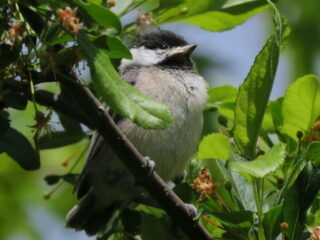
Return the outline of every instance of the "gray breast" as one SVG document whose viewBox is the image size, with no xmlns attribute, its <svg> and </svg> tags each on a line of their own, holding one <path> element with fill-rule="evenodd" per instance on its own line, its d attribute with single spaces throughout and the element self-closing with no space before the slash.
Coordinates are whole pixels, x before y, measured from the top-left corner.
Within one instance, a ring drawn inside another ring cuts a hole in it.
<svg viewBox="0 0 320 240">
<path fill-rule="evenodd" d="M 167 105 L 170 109 L 173 117 L 173 123 L 167 129 L 161 130 L 147 130 L 137 126 L 127 119 L 120 124 L 120 127 L 143 155 L 148 156 L 156 162 L 156 170 L 164 180 L 171 180 L 182 173 L 187 163 L 195 153 L 202 129 L 202 124 L 203 120 L 202 115 L 203 107 L 207 97 L 206 90 L 206 85 L 202 77 L 192 72 L 178 71 L 173 71 L 169 72 L 155 67 L 146 67 L 139 71 L 135 79 L 135 87 L 139 89 L 144 94 L 152 98 L 157 101 Z"/>
</svg>

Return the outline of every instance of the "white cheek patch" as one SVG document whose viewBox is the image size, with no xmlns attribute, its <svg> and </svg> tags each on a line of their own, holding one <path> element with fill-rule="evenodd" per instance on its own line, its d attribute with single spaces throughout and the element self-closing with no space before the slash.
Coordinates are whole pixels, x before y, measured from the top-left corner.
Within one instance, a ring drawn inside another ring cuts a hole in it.
<svg viewBox="0 0 320 240">
<path fill-rule="evenodd" d="M 133 59 L 123 59 L 119 67 L 119 70 L 122 71 L 126 68 L 132 65 L 140 65 L 147 66 L 154 65 L 158 63 L 164 59 L 165 55 L 165 51 L 161 50 L 152 50 L 143 47 L 139 48 L 133 48 L 130 50 L 133 57 Z"/>
</svg>

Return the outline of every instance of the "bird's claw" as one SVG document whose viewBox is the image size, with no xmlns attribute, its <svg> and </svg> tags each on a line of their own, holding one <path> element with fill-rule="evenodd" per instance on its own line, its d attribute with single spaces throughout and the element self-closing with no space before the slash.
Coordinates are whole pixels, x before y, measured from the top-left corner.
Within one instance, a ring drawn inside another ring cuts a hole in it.
<svg viewBox="0 0 320 240">
<path fill-rule="evenodd" d="M 147 168 L 149 169 L 148 174 L 149 176 L 154 170 L 156 165 L 155 161 L 153 161 L 150 157 L 147 156 L 143 158 L 145 159 L 147 164 Z"/>
<path fill-rule="evenodd" d="M 185 204 L 185 205 L 189 211 L 189 215 L 193 218 L 195 218 L 197 215 L 197 208 L 192 204 Z"/>
<path fill-rule="evenodd" d="M 98 112 L 99 114 L 103 114 L 105 111 L 105 106 L 104 105 L 100 105 L 98 108 Z"/>
</svg>

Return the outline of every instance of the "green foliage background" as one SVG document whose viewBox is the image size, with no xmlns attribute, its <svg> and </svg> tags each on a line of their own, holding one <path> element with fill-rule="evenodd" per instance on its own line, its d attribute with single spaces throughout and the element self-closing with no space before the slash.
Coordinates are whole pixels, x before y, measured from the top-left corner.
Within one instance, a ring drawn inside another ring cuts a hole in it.
<svg viewBox="0 0 320 240">
<path fill-rule="evenodd" d="M 298 219 L 297 227 L 286 232 L 287 239 L 307 239 L 300 236 L 302 231 L 307 232 L 303 223 L 313 226 L 320 225 L 319 200 L 314 201 L 313 205 L 299 196 L 306 196 L 306 200 L 317 198 L 318 189 L 311 187 L 318 185 L 319 174 L 316 142 L 297 153 L 299 139 L 296 135 L 297 131 L 303 131 L 306 135 L 314 125 L 319 114 L 319 79 L 313 75 L 308 75 L 298 79 L 287 91 L 284 99 L 268 102 L 269 93 L 271 89 L 279 50 L 282 46 L 278 41 L 283 41 L 286 33 L 284 24 L 277 19 L 275 35 L 270 38 L 258 56 L 245 82 L 239 90 L 226 86 L 210 89 L 207 110 L 215 109 L 214 118 L 208 114 L 206 121 L 218 120 L 206 132 L 220 132 L 208 136 L 201 142 L 197 156 L 201 161 L 194 162 L 191 166 L 185 183 L 177 186 L 176 190 L 185 201 L 194 203 L 207 217 L 223 226 L 225 231 L 212 227 L 209 221 L 201 221 L 214 236 L 220 237 L 227 229 L 227 234 L 221 239 L 255 239 L 250 229 L 254 224 L 254 211 L 259 217 L 257 239 L 274 239 L 280 232 L 281 213 L 291 226 L 297 223 L 289 222 Z M 68 173 L 75 162 L 79 160 L 73 172 L 79 172 L 85 158 L 83 152 L 87 149 L 89 141 L 82 132 L 74 138 L 62 137 L 74 144 L 51 149 L 40 150 L 41 169 L 37 171 L 25 171 L 5 153 L 0 154 L 1 165 L 0 172 L 0 239 L 47 239 L 33 220 L 40 216 L 38 209 L 43 209 L 44 217 L 55 216 L 62 220 L 58 222 L 63 229 L 63 218 L 76 201 L 72 194 L 72 184 L 62 180 L 56 185 L 48 186 L 44 180 L 47 175 L 63 175 Z M 145 127 L 152 128 L 164 128 L 171 122 L 170 117 L 165 106 L 149 103 L 148 99 L 124 85 L 120 88 L 104 88 L 104 84 L 112 79 L 120 80 L 110 64 L 122 57 L 129 58 L 130 54 L 120 40 L 134 33 L 135 25 L 129 23 L 118 37 L 110 36 L 113 32 L 105 32 L 106 37 L 110 51 L 93 44 L 88 47 L 88 41 L 99 42 L 93 36 L 78 38 L 79 44 L 85 45 L 83 49 L 91 69 L 96 69 L 92 75 L 94 88 L 103 99 L 116 111 Z M 222 31 L 234 28 L 259 12 L 266 10 L 265 22 L 271 23 L 272 8 L 264 1 L 245 0 L 241 1 L 172 1 L 163 0 L 157 1 L 133 1 L 132 5 L 126 6 L 129 1 L 116 1 L 115 10 L 122 15 L 138 6 L 145 12 L 153 9 L 155 22 L 159 25 L 170 22 L 181 22 L 196 25 L 208 31 Z M 319 72 L 320 36 L 319 2 L 315 0 L 294 1 L 282 0 L 277 4 L 281 13 L 287 18 L 292 31 L 286 50 L 294 63 L 290 75 L 291 82 L 304 75 Z M 79 5 L 80 15 L 87 24 L 101 28 L 114 28 L 120 31 L 122 27 L 116 15 L 104 10 L 98 15 L 100 0 L 91 0 L 89 5 L 79 0 L 63 1 L 60 6 L 56 1 L 47 1 L 52 5 L 61 7 Z M 224 206 L 209 197 L 202 203 L 195 202 L 200 195 L 188 187 L 197 176 L 200 166 L 205 166 L 210 170 L 214 180 L 221 183 L 234 181 L 239 187 L 229 191 L 225 184 L 219 185 L 217 190 L 220 196 L 233 211 L 225 211 Z M 142 239 L 173 239 L 170 228 L 170 219 L 163 216 L 162 211 L 141 206 L 140 213 Z M 34 133 L 30 127 L 35 124 L 35 110 L 31 101 L 24 111 L 9 109 L 12 128 L 17 129 L 32 143 Z M 279 191 L 276 198 L 269 198 L 258 193 L 255 195 L 252 191 L 261 189 L 262 179 L 267 179 L 265 189 L 281 189 L 277 184 L 287 177 L 288 193 Z M 234 145 L 228 143 L 229 132 L 224 132 L 226 128 L 232 127 L 235 119 L 234 137 L 240 151 L 234 149 Z M 286 145 L 280 143 L 272 147 L 267 133 L 279 134 Z M 262 142 L 260 150 L 267 153 L 262 157 L 256 158 L 256 141 L 259 135 Z M 52 45 L 69 40 L 68 36 L 63 34 L 50 39 Z M 41 87 L 54 92 L 59 92 L 59 86 L 55 83 L 45 83 Z M 58 116 L 54 115 L 50 122 L 56 130 L 61 128 Z M 42 139 L 42 148 L 52 148 L 52 144 Z M 262 198 L 266 197 L 268 206 L 255 204 L 253 198 L 254 194 L 256 203 L 262 203 Z M 111 97 L 126 98 L 127 106 Z M 259 98 L 247 91 L 254 88 L 259 94 Z M 295 160 L 296 158 L 311 159 L 314 163 Z M 284 165 L 284 150 L 285 146 L 288 157 Z M 278 206 L 280 199 L 284 199 L 283 209 Z M 298 96 L 309 101 L 296 102 Z M 282 165 L 283 170 L 269 176 Z M 126 215 L 133 219 L 134 213 L 127 211 Z M 4 58 L 0 58 L 2 69 L 5 65 Z M 278 30 L 279 24 L 283 24 L 282 33 Z M 69 164 L 64 167 L 62 163 L 70 159 Z M 47 113 L 47 109 L 39 107 L 40 111 Z M 203 69 L 201 62 L 197 62 L 199 69 Z M 56 145 L 62 139 L 56 136 Z M 1 24 L 1 34 L 6 31 Z M 231 162 L 230 166 L 225 165 L 226 160 Z M 1 15 L 0 20 L 4 22 L 5 16 Z M 245 102 L 247 109 L 241 109 L 237 104 L 243 108 Z M 12 1 L 1 5 L 15 4 Z M 114 234 L 114 239 L 123 237 Z M 103 61 L 105 67 L 97 65 Z M 188 9 L 187 13 L 181 13 L 184 9 Z M 3 48 L 0 56 L 5 56 Z M 158 233 L 154 234 L 156 224 Z M 246 162 L 243 156 L 251 160 Z M 304 214 L 309 208 L 309 215 Z M 236 119 L 233 113 L 235 107 Z M 240 203 L 236 199 L 243 199 Z"/>
</svg>

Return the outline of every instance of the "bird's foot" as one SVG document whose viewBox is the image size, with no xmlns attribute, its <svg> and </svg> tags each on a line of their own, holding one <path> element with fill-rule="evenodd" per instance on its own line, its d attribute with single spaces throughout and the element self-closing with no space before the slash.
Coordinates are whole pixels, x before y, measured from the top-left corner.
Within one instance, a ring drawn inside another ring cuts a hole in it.
<svg viewBox="0 0 320 240">
<path fill-rule="evenodd" d="M 196 218 L 198 211 L 197 213 L 197 208 L 192 204 L 185 204 L 185 205 L 189 211 L 189 213 L 190 217 L 195 218 Z"/>
<path fill-rule="evenodd" d="M 156 165 L 155 161 L 153 161 L 150 157 L 146 156 L 143 158 L 145 159 L 147 164 L 147 168 L 149 169 L 148 174 L 149 176 L 154 170 Z"/>
<path fill-rule="evenodd" d="M 103 114 L 105 111 L 106 110 L 104 105 L 100 105 L 98 109 L 98 113 L 101 114 Z"/>
</svg>

